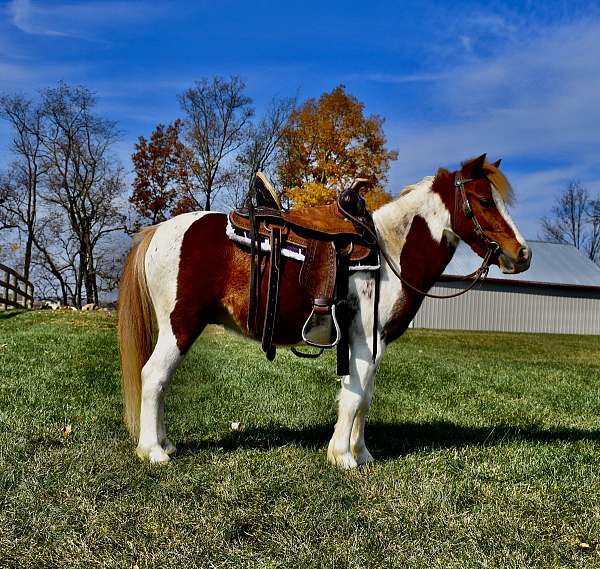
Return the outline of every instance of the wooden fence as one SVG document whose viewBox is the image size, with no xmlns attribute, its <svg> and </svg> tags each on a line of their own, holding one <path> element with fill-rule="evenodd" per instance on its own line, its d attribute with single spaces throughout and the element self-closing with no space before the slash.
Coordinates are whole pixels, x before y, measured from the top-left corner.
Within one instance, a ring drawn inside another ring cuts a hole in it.
<svg viewBox="0 0 600 569">
<path fill-rule="evenodd" d="M 31 282 L 27 281 L 18 273 L 14 270 L 0 263 L 0 309 L 17 308 L 31 308 L 33 304 L 33 296 L 34 288 Z"/>
</svg>

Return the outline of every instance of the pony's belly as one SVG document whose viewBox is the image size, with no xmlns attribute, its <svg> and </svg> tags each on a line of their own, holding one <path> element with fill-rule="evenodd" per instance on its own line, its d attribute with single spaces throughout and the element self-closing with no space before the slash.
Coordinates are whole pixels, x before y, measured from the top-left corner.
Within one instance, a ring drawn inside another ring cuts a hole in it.
<svg viewBox="0 0 600 569">
<path fill-rule="evenodd" d="M 277 345 L 292 345 L 299 344 L 302 340 L 301 330 L 304 323 L 310 314 L 312 306 L 312 302 L 309 296 L 299 284 L 300 262 L 287 258 L 283 261 L 280 284 L 278 308 L 274 326 L 273 343 Z M 228 315 L 221 315 L 218 321 L 225 326 L 260 341 L 264 324 L 264 312 L 267 302 L 269 265 L 268 260 L 262 271 L 260 304 L 257 311 L 257 322 L 256 331 L 248 328 L 249 295 L 250 255 L 238 249 L 235 256 L 237 276 L 233 280 L 244 283 L 243 287 L 237 289 L 236 294 L 227 296 L 222 303 Z M 240 279 L 240 271 L 246 275 L 246 279 Z"/>
</svg>

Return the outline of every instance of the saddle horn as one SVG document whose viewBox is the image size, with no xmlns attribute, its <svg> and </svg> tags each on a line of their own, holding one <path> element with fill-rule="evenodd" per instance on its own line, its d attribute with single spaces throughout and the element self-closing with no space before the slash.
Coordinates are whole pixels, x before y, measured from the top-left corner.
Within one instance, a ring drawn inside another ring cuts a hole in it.
<svg viewBox="0 0 600 569">
<path fill-rule="evenodd" d="M 367 212 L 365 199 L 360 195 L 360 191 L 365 188 L 370 187 L 372 184 L 370 180 L 366 178 L 357 178 L 352 185 L 341 193 L 338 199 L 338 206 L 342 212 L 349 214 L 356 217 L 363 217 Z"/>
<path fill-rule="evenodd" d="M 372 185 L 371 180 L 367 178 L 357 178 L 350 187 L 351 191 L 359 192 L 363 189 Z"/>
</svg>

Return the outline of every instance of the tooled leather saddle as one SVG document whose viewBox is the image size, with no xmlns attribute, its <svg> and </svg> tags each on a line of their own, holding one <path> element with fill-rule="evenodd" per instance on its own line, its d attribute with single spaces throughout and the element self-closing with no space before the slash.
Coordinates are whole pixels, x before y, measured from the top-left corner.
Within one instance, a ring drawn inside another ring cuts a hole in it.
<svg viewBox="0 0 600 569">
<path fill-rule="evenodd" d="M 283 210 L 278 197 L 268 179 L 262 172 L 258 172 L 243 207 L 232 211 L 229 216 L 228 236 L 240 246 L 249 252 L 251 257 L 249 293 L 248 328 L 254 335 L 262 337 L 262 348 L 270 361 L 274 359 L 276 351 L 273 342 L 273 333 L 277 318 L 281 272 L 286 267 L 281 262 L 282 254 L 292 262 L 301 262 L 300 285 L 312 297 L 312 311 L 302 327 L 302 337 L 305 343 L 321 350 L 315 354 L 308 354 L 292 348 L 294 353 L 302 357 L 318 357 L 327 348 L 337 348 L 337 374 L 345 375 L 349 374 L 349 355 L 348 330 L 351 316 L 347 298 L 350 272 L 360 270 L 374 271 L 375 275 L 373 342 L 373 359 L 376 355 L 377 309 L 379 290 L 379 247 L 372 237 L 375 233 L 373 222 L 359 191 L 370 183 L 362 178 L 340 194 L 336 203 L 329 205 Z M 264 309 L 260 310 L 263 259 L 266 255 L 269 260 L 267 295 Z M 265 314 L 260 320 L 259 313 Z"/>
</svg>

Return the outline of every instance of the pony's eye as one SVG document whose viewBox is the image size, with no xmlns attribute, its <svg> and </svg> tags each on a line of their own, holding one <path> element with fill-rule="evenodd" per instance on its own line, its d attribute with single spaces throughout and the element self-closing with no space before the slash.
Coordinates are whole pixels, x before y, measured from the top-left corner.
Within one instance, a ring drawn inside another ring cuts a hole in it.
<svg viewBox="0 0 600 569">
<path fill-rule="evenodd" d="M 480 198 L 479 201 L 482 206 L 486 208 L 489 208 L 494 206 L 494 202 L 492 199 L 486 198 Z"/>
</svg>

